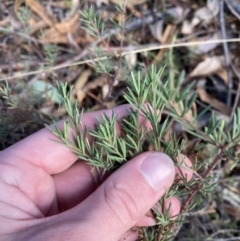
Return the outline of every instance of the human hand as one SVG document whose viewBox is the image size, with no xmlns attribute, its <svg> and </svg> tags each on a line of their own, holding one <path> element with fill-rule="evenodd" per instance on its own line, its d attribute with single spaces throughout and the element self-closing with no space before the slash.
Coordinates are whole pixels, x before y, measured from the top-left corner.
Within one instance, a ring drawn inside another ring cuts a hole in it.
<svg viewBox="0 0 240 241">
<path fill-rule="evenodd" d="M 31 240 L 40 241 L 56 240 L 113 241 L 127 237 L 129 241 L 137 239 L 138 233 L 130 230 L 134 225 L 143 226 L 154 225 L 154 218 L 150 215 L 145 215 L 164 194 L 174 181 L 176 171 L 171 159 L 164 154 L 153 152 L 146 152 L 134 158 L 124 165 L 111 175 L 97 188 L 89 166 L 83 162 L 76 162 L 77 158 L 68 148 L 53 141 L 54 136 L 49 130 L 45 128 L 10 147 L 0 153 L 0 240 L 13 241 Z M 93 128 L 96 123 L 96 117 L 101 116 L 103 111 L 83 114 L 83 125 Z M 171 215 L 176 215 L 180 209 L 180 202 L 173 197 L 166 201 L 166 209 L 171 202 Z M 129 105 L 124 105 L 113 109 L 119 119 L 127 115 L 127 110 L 131 109 Z M 192 174 L 186 170 L 182 170 L 190 179 Z M 105 110 L 106 115 L 111 116 L 113 110 Z M 120 136 L 121 131 L 119 126 L 116 127 Z M 145 122 L 140 120 L 140 124 Z"/>
</svg>

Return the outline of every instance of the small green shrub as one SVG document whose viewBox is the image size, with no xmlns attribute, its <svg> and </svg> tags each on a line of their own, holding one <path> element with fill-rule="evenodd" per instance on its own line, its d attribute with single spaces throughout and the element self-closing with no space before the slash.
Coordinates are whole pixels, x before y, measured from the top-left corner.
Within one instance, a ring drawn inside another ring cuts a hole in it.
<svg viewBox="0 0 240 241">
<path fill-rule="evenodd" d="M 111 77 L 113 71 L 119 74 L 112 80 L 121 80 L 122 75 L 127 76 L 126 83 L 128 87 L 123 95 L 125 99 L 132 107 L 129 115 L 122 120 L 121 125 L 123 133 L 119 138 L 114 127 L 117 120 L 115 113 L 110 117 L 104 115 L 97 122 L 96 129 L 88 130 L 82 125 L 81 120 L 83 112 L 78 109 L 77 104 L 70 101 L 72 86 L 69 91 L 67 84 L 57 83 L 57 87 L 61 103 L 65 106 L 68 116 L 62 129 L 55 123 L 55 128 L 51 128 L 54 135 L 58 137 L 60 142 L 66 145 L 82 160 L 86 161 L 93 169 L 93 173 L 99 172 L 102 176 L 106 172 L 111 173 L 135 156 L 147 150 L 150 144 L 154 151 L 164 152 L 171 157 L 177 167 L 186 166 L 180 155 L 184 147 L 184 140 L 178 137 L 174 133 L 170 135 L 167 141 L 163 138 L 166 133 L 168 127 L 172 122 L 179 123 L 182 129 L 187 132 L 190 138 L 197 140 L 198 146 L 193 152 L 196 158 L 191 168 L 195 176 L 189 181 L 182 173 L 179 178 L 157 204 L 163 207 L 166 199 L 172 196 L 180 197 L 182 204 L 181 210 L 174 221 L 171 217 L 168 209 L 164 214 L 152 209 L 156 219 L 156 227 L 139 228 L 140 240 L 153 241 L 164 241 L 172 239 L 178 227 L 184 220 L 185 214 L 193 211 L 201 198 L 211 195 L 216 185 L 213 169 L 222 161 L 231 160 L 231 169 L 239 162 L 239 155 L 237 148 L 240 138 L 240 108 L 233 117 L 233 123 L 231 127 L 223 119 L 219 119 L 213 114 L 207 126 L 203 129 L 198 127 L 197 122 L 207 109 L 198 114 L 195 105 L 197 95 L 192 89 L 191 85 L 181 88 L 184 77 L 181 73 L 177 79 L 173 66 L 173 58 L 171 50 L 170 55 L 171 68 L 166 67 L 163 75 L 163 69 L 153 66 L 146 70 L 131 71 L 121 52 L 113 52 L 109 44 L 108 33 L 105 29 L 104 24 L 92 8 L 80 12 L 81 18 L 85 28 L 97 39 L 96 43 L 100 43 L 106 48 L 103 52 L 101 45 L 93 45 L 92 51 L 94 57 L 92 64 L 98 72 L 105 73 Z M 115 27 L 114 33 L 119 41 L 119 46 L 123 46 L 125 20 L 118 22 L 112 21 Z M 143 126 L 139 127 L 138 120 L 140 116 L 144 116 L 151 124 L 153 130 L 147 131 Z M 211 153 L 207 152 L 204 159 L 198 160 L 197 156 L 206 146 L 211 146 Z M 69 125 L 74 132 L 73 138 L 69 139 L 68 132 Z M 88 144 L 87 133 L 91 135 L 94 144 Z M 119 13 L 124 14 L 125 10 L 124 6 L 118 8 Z M 141 69 L 138 65 L 136 69 Z M 180 161 L 176 161 L 177 157 Z M 196 196 L 198 201 L 195 201 Z"/>
<path fill-rule="evenodd" d="M 142 234 L 143 240 L 160 240 L 168 240 L 174 236 L 174 231 L 182 221 L 182 217 L 184 213 L 192 211 L 195 207 L 194 196 L 198 193 L 205 196 L 213 192 L 215 185 L 213 171 L 217 164 L 223 160 L 228 159 L 232 160 L 232 167 L 238 163 L 239 157 L 235 150 L 240 140 L 240 108 L 234 118 L 233 125 L 230 131 L 223 119 L 218 120 L 213 114 L 208 125 L 202 130 L 197 128 L 197 120 L 199 116 L 194 110 L 193 106 L 197 96 L 192 93 L 191 86 L 181 89 L 181 77 L 176 81 L 171 73 L 167 81 L 162 80 L 161 76 L 163 69 L 158 70 L 153 66 L 147 71 L 132 72 L 127 81 L 128 87 L 124 94 L 124 98 L 133 107 L 128 116 L 124 118 L 121 124 L 123 134 L 121 137 L 117 137 L 115 126 L 117 119 L 113 111 L 111 118 L 103 114 L 102 119 L 97 120 L 98 123 L 95 129 L 88 130 L 81 124 L 81 117 L 83 112 L 78 110 L 77 104 L 72 104 L 70 100 L 71 91 L 67 92 L 67 84 L 58 83 L 57 86 L 59 96 L 67 111 L 68 117 L 64 124 L 63 131 L 55 122 L 55 128 L 51 129 L 54 134 L 77 155 L 79 159 L 86 161 L 93 169 L 102 175 L 106 172 L 111 173 L 138 154 L 148 150 L 149 143 L 155 151 L 160 151 L 165 153 L 171 157 L 177 168 L 184 167 L 184 158 L 181 162 L 176 161 L 176 157 L 180 158 L 184 143 L 182 139 L 177 139 L 174 134 L 169 137 L 169 141 L 164 141 L 163 137 L 169 124 L 173 121 L 181 124 L 185 131 L 199 139 L 199 143 L 210 144 L 216 147 L 213 160 L 210 164 L 208 159 L 200 162 L 196 159 L 192 168 L 194 176 L 190 181 L 184 176 L 179 175 L 180 183 L 177 179 L 174 184 L 157 204 L 164 207 L 164 201 L 171 196 L 181 197 L 182 203 L 181 211 L 176 220 L 174 220 L 170 217 L 169 212 L 161 213 L 154 209 L 153 212 L 156 218 L 157 223 L 155 227 L 146 229 L 142 228 Z M 143 126 L 139 127 L 138 120 L 141 115 L 145 117 L 151 124 L 153 130 L 147 131 Z M 74 132 L 73 140 L 69 139 L 68 132 L 69 125 Z M 90 133 L 94 144 L 90 145 L 87 138 L 87 133 Z M 162 118 L 167 113 L 168 117 Z M 78 131 L 81 126 L 82 132 Z"/>
</svg>

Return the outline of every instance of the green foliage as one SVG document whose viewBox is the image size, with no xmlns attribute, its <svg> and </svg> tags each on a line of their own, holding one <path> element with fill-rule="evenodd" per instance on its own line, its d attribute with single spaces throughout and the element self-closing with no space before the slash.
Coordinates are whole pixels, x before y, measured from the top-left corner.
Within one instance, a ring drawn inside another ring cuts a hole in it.
<svg viewBox="0 0 240 241">
<path fill-rule="evenodd" d="M 87 10 L 83 10 L 79 11 L 80 17 L 81 17 L 82 27 L 85 30 L 96 39 L 96 43 L 91 46 L 92 55 L 94 56 L 92 64 L 98 73 L 105 73 L 112 77 L 111 72 L 117 72 L 116 77 L 120 79 L 120 80 L 124 79 L 129 74 L 130 70 L 125 58 L 121 58 L 121 54 L 122 50 L 116 51 L 112 50 L 109 43 L 110 41 L 109 37 L 112 35 L 116 36 L 120 43 L 121 48 L 123 43 L 124 26 L 125 20 L 123 19 L 117 22 L 109 18 L 109 24 L 112 25 L 111 30 L 106 28 L 105 24 L 102 20 L 100 14 L 96 12 L 93 6 L 90 6 Z M 119 14 L 125 14 L 125 7 L 120 5 L 115 8 Z M 99 44 L 103 45 L 107 49 L 103 51 Z"/>
<path fill-rule="evenodd" d="M 150 145 L 152 150 L 164 152 L 171 157 L 180 173 L 172 186 L 157 204 L 159 208 L 152 208 L 156 221 L 156 226 L 149 228 L 139 228 L 141 240 L 162 241 L 171 240 L 179 224 L 183 222 L 182 216 L 187 212 L 193 211 L 198 203 L 193 200 L 196 194 L 206 197 L 212 193 L 216 185 L 212 171 L 220 161 L 227 159 L 232 160 L 232 169 L 239 161 L 239 155 L 237 148 L 240 138 L 240 108 L 235 115 L 230 129 L 225 120 L 219 119 L 213 114 L 207 126 L 203 129 L 198 128 L 197 121 L 203 113 L 197 113 L 195 106 L 197 95 L 192 89 L 193 85 L 186 86 L 182 90 L 183 72 L 176 79 L 176 73 L 166 66 L 167 74 L 163 77 L 163 69 L 152 65 L 149 69 L 129 72 L 124 79 L 127 85 L 127 89 L 122 95 L 132 107 L 127 116 L 122 119 L 121 123 L 118 123 L 118 118 L 114 112 L 109 116 L 105 114 L 100 118 L 96 120 L 96 126 L 90 129 L 82 125 L 83 110 L 79 111 L 76 103 L 69 101 L 73 87 L 66 84 L 57 83 L 57 89 L 61 102 L 65 107 L 68 115 L 67 119 L 61 127 L 55 122 L 53 127 L 48 127 L 58 139 L 57 141 L 67 146 L 77 155 L 79 159 L 83 160 L 91 166 L 94 174 L 98 172 L 102 177 L 106 172 L 111 173 L 140 153 L 149 150 Z M 94 56 L 98 58 L 105 56 L 106 58 L 94 64 L 98 72 L 106 73 L 112 77 L 111 70 L 120 71 L 128 66 L 119 53 L 115 53 L 111 50 L 106 29 L 100 17 L 95 12 L 92 6 L 88 10 L 80 11 L 81 19 L 84 28 L 93 36 L 98 39 L 97 43 L 103 44 L 107 51 L 103 52 L 101 45 L 93 48 Z M 196 138 L 200 145 L 215 147 L 212 156 L 200 161 L 196 156 L 195 161 L 191 167 L 187 167 L 180 154 L 184 148 L 184 140 L 180 138 L 174 133 L 169 136 L 166 141 L 165 137 L 169 127 L 173 123 L 179 123 L 190 138 Z M 173 219 L 170 213 L 170 207 L 164 212 L 165 199 L 173 196 L 179 197 L 182 201 L 182 207 L 179 215 Z M 180 172 L 182 167 L 189 169 L 194 173 L 194 177 L 190 180 Z M 124 32 L 123 23 L 114 23 L 119 31 L 115 33 Z M 116 125 L 120 125 L 122 132 L 121 137 L 117 135 Z M 118 11 L 122 13 L 125 8 L 119 7 Z M 139 124 L 139 119 L 145 119 L 143 124 Z M 119 43 L 122 45 L 122 36 Z M 47 51 L 46 55 L 52 56 Z M 171 59 L 171 67 L 174 61 Z"/>
<path fill-rule="evenodd" d="M 31 13 L 28 7 L 26 6 L 20 6 L 18 12 L 18 16 L 21 21 L 21 22 L 25 23 L 29 20 Z"/>
<path fill-rule="evenodd" d="M 72 103 L 70 99 L 73 86 L 57 82 L 57 91 L 48 83 L 37 80 L 31 88 L 25 85 L 19 85 L 13 89 L 6 83 L 0 85 L 0 148 L 2 149 L 9 145 L 30 134 L 25 132 L 26 126 L 31 123 L 31 132 L 39 129 L 44 121 L 38 111 L 39 107 L 43 104 L 46 98 L 50 98 L 53 102 L 63 104 L 68 114 L 67 120 L 61 125 L 54 121 L 54 126 L 47 126 L 57 138 L 55 141 L 66 146 L 82 160 L 91 166 L 94 175 L 98 174 L 103 177 L 106 172 L 111 173 L 140 153 L 150 149 L 166 153 L 172 158 L 177 169 L 187 166 L 184 160 L 176 160 L 181 158 L 180 153 L 184 150 L 185 142 L 175 132 L 166 138 L 170 125 L 178 123 L 188 135 L 188 137 L 197 139 L 199 144 L 194 151 L 195 154 L 205 152 L 207 157 L 200 160 L 196 157 L 191 169 L 195 176 L 189 181 L 186 176 L 180 174 L 171 187 L 157 204 L 158 208 L 152 208 L 156 221 L 156 226 L 147 228 L 139 228 L 141 241 L 164 241 L 172 239 L 177 228 L 183 221 L 182 216 L 187 212 L 193 212 L 202 199 L 198 203 L 194 195 L 204 198 L 212 194 L 217 184 L 212 171 L 218 163 L 224 160 L 231 160 L 231 170 L 239 163 L 240 157 L 239 151 L 240 133 L 240 109 L 237 110 L 233 118 L 233 122 L 229 124 L 224 120 L 212 114 L 208 124 L 202 129 L 198 128 L 197 124 L 199 117 L 209 109 L 205 109 L 202 113 L 197 113 L 195 106 L 197 95 L 193 90 L 193 85 L 189 85 L 182 88 L 182 83 L 184 79 L 184 72 L 177 72 L 177 67 L 173 65 L 179 58 L 174 59 L 173 50 L 169 50 L 169 60 L 164 68 L 159 68 L 153 65 L 148 69 L 135 71 L 138 67 L 131 71 L 125 58 L 121 57 L 123 42 L 129 40 L 124 34 L 125 17 L 118 21 L 110 19 L 107 24 L 103 22 L 99 13 L 92 6 L 86 10 L 79 11 L 82 27 L 96 39 L 95 44 L 91 44 L 93 60 L 92 64 L 97 73 L 106 73 L 113 81 L 118 80 L 126 81 L 127 87 L 122 97 L 133 107 L 119 124 L 117 116 L 114 112 L 109 116 L 105 114 L 100 118 L 96 120 L 96 126 L 91 129 L 85 127 L 82 122 L 83 110 L 79 110 L 77 103 Z M 173 220 L 170 214 L 170 207 L 162 213 L 166 199 L 173 196 L 178 197 L 182 202 L 182 208 L 180 214 Z M 59 54 L 59 47 L 55 44 L 44 44 L 42 47 L 47 66 L 53 66 Z M 27 22 L 30 16 L 30 9 L 26 6 L 19 6 L 18 17 L 23 25 Z M 120 50 L 116 51 L 111 49 L 109 36 L 113 36 L 119 43 Z M 125 7 L 120 5 L 116 7 L 119 14 L 125 14 Z M 116 125 L 121 126 L 122 134 L 118 136 Z M 66 0 L 67 7 L 71 7 L 71 1 Z M 140 126 L 139 122 L 140 118 L 145 120 Z M 145 127 L 151 125 L 151 129 Z M 38 128 L 33 128 L 36 124 Z M 203 145 L 204 149 L 200 149 Z"/>
<path fill-rule="evenodd" d="M 52 65 L 55 63 L 56 59 L 59 54 L 59 50 L 57 45 L 55 44 L 45 44 L 44 46 L 43 44 L 43 49 L 45 56 L 46 59 L 49 64 Z"/>
<path fill-rule="evenodd" d="M 85 25 L 82 27 L 85 29 L 89 32 L 90 32 L 92 36 L 96 37 L 100 38 L 99 37 L 103 35 L 104 31 L 104 24 L 101 19 L 102 18 L 97 17 L 97 14 L 94 9 L 93 6 L 92 6 L 87 9 L 88 10 L 79 11 L 79 13 L 81 16 L 81 20 Z"/>
<path fill-rule="evenodd" d="M 226 156 L 233 160 L 234 148 L 240 140 L 240 110 L 234 117 L 232 132 L 226 131 L 226 124 L 224 120 L 219 120 L 213 115 L 204 130 L 199 130 L 187 116 L 191 110 L 197 94 L 193 94 L 189 86 L 181 92 L 179 81 L 174 81 L 173 77 L 164 82 L 161 79 L 163 68 L 158 71 L 154 65 L 146 71 L 132 72 L 127 81 L 128 87 L 124 94 L 125 100 L 133 106 L 127 117 L 123 118 L 121 125 L 123 133 L 119 138 L 117 134 L 116 128 L 117 118 L 114 111 L 110 117 L 105 114 L 98 120 L 95 129 L 86 129 L 82 124 L 81 120 L 83 111 L 80 113 L 76 104 L 71 103 L 70 98 L 72 87 L 68 90 L 67 84 L 57 83 L 59 96 L 67 111 L 68 118 L 61 129 L 55 122 L 55 128 L 51 130 L 60 140 L 60 142 L 68 146 L 81 159 L 85 161 L 103 175 L 106 172 L 112 172 L 120 166 L 140 153 L 149 149 L 147 147 L 150 143 L 155 151 L 161 151 L 169 155 L 174 161 L 176 167 L 186 166 L 184 160 L 176 161 L 176 157 L 179 157 L 185 143 L 174 135 L 170 136 L 169 141 L 164 141 L 163 137 L 169 124 L 173 121 L 181 123 L 185 128 L 186 131 L 200 139 L 213 145 L 218 149 L 217 154 L 212 163 L 200 162 L 196 161 L 192 167 L 195 177 L 190 181 L 184 176 L 180 176 L 176 182 L 159 202 L 160 207 L 163 207 L 165 199 L 172 196 L 177 196 L 186 201 L 184 208 L 175 222 L 171 219 L 169 210 L 163 213 L 153 209 L 157 222 L 157 232 L 155 230 L 153 239 L 146 239 L 149 232 L 143 230 L 146 240 L 156 240 L 161 233 L 162 240 L 169 240 L 173 234 L 173 228 L 176 227 L 181 220 L 181 216 L 184 212 L 188 212 L 193 209 L 195 205 L 191 196 L 193 192 L 200 191 L 205 196 L 209 193 L 213 192 L 215 185 L 211 171 L 220 159 L 221 160 Z M 145 118 L 152 126 L 151 130 L 146 129 L 144 124 L 139 127 L 139 118 Z M 201 176 L 198 173 L 204 165 L 208 165 L 210 169 Z M 168 112 L 168 117 L 162 120 L 163 112 Z M 73 132 L 69 138 L 69 124 Z M 196 121 L 198 117 L 195 112 L 192 116 Z M 238 161 L 235 157 L 234 161 L 235 165 Z"/>
</svg>

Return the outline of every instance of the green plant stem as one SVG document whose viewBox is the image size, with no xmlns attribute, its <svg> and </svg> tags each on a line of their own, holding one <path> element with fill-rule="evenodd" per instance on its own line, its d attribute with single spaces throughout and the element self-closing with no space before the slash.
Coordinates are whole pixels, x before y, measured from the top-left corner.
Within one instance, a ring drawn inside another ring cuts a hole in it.
<svg viewBox="0 0 240 241">
<path fill-rule="evenodd" d="M 141 147 L 142 143 L 142 133 L 143 135 L 142 131 L 143 131 L 141 127 L 139 128 L 137 128 L 137 136 L 138 144 L 137 142 L 138 150 L 138 155 L 140 151 L 143 151 L 143 148 Z M 138 110 L 137 113 L 137 120 L 140 120 L 141 116 L 140 110 Z"/>
<path fill-rule="evenodd" d="M 94 26 L 95 30 L 97 33 L 99 37 L 100 43 L 101 41 L 112 55 L 113 56 L 117 58 L 116 54 L 113 52 L 109 45 L 106 41 L 104 37 L 102 35 L 97 27 L 94 23 L 95 22 L 91 21 L 92 26 Z"/>
<path fill-rule="evenodd" d="M 178 115 L 178 116 L 181 121 L 177 121 L 181 123 L 182 121 L 182 119 L 185 123 L 186 124 L 193 130 L 197 133 L 201 135 L 202 136 L 202 140 L 203 140 L 213 145 L 221 148 L 223 146 L 220 146 L 216 143 L 211 140 L 208 135 L 200 130 L 195 126 L 184 116 L 182 117 L 178 111 L 179 110 L 176 110 L 174 106 L 172 106 L 176 111 Z M 176 119 L 171 113 L 169 110 L 165 110 L 162 112 L 168 115 L 172 116 L 173 119 Z"/>
<path fill-rule="evenodd" d="M 239 142 L 240 136 L 240 134 L 239 134 L 233 139 L 232 140 L 232 141 L 225 146 L 225 150 L 229 149 L 231 146 L 232 145 L 234 144 L 232 143 Z"/>
<path fill-rule="evenodd" d="M 221 149 L 220 152 L 215 158 L 213 162 L 206 171 L 203 175 L 202 178 L 203 180 L 209 175 L 219 162 L 223 159 L 226 148 L 225 147 Z M 195 188 L 191 194 L 188 197 L 182 206 L 181 209 L 180 213 L 186 211 L 187 206 L 188 206 L 198 191 L 201 190 L 203 184 L 202 183 L 198 183 Z"/>
</svg>

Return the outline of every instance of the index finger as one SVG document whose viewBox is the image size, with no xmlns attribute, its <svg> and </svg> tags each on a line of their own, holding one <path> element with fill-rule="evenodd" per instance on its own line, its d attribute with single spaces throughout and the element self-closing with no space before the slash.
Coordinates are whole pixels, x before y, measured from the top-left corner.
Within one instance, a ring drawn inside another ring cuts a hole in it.
<svg viewBox="0 0 240 241">
<path fill-rule="evenodd" d="M 77 160 L 77 156 L 71 152 L 70 148 L 66 146 L 53 141 L 57 139 L 49 129 L 45 128 L 28 137 L 6 149 L 0 153 L 1 159 L 10 164 L 13 164 L 22 160 L 30 162 L 42 168 L 50 174 L 54 174 L 59 173 L 67 169 Z M 107 116 L 111 117 L 113 110 L 119 120 L 128 115 L 128 111 L 132 108 L 128 103 L 127 105 L 122 105 L 115 108 L 99 111 L 89 113 L 85 113 L 82 118 L 83 127 L 84 126 L 92 128 L 97 124 L 96 117 L 100 117 L 104 112 Z M 62 124 L 62 121 L 57 124 Z"/>
</svg>

